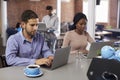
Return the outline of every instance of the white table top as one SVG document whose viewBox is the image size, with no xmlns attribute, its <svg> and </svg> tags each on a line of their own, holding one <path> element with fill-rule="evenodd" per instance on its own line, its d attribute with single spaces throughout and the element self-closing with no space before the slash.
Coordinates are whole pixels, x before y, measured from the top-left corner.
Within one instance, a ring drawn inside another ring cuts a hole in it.
<svg viewBox="0 0 120 80">
<path fill-rule="evenodd" d="M 112 32 L 104 31 L 100 31 L 102 32 L 95 32 L 96 35 L 101 36 L 108 34 L 112 34 Z"/>
<path fill-rule="evenodd" d="M 89 67 L 91 60 L 92 59 L 83 59 L 79 60 L 75 58 L 75 55 L 70 56 L 72 55 L 70 55 L 68 64 L 58 68 L 54 70 L 50 70 L 43 68 L 40 69 L 42 70 L 44 74 L 42 76 L 34 78 L 30 78 L 24 75 L 24 68 L 26 67 L 11 67 L 1 68 L 0 71 L 0 80 L 34 80 L 32 79 L 37 80 L 88 80 L 86 73 L 87 75 L 87 71 Z"/>
<path fill-rule="evenodd" d="M 118 32 L 119 34 L 120 30 L 120 29 L 104 29 L 104 31 L 114 32 Z"/>
</svg>

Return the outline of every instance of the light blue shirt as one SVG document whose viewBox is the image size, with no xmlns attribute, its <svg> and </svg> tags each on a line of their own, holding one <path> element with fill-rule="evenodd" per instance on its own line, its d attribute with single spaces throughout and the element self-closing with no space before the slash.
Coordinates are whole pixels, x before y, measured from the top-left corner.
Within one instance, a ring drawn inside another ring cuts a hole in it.
<svg viewBox="0 0 120 80">
<path fill-rule="evenodd" d="M 51 31 L 54 31 L 55 35 L 56 35 L 56 37 L 59 32 L 59 27 L 58 29 L 59 25 L 59 21 L 58 18 L 55 14 L 51 16 L 47 15 L 43 17 L 42 22 L 46 23 L 47 28 Z"/>
<path fill-rule="evenodd" d="M 36 59 L 41 59 L 39 58 L 47 57 L 51 55 L 53 55 L 49 48 L 48 47 L 46 42 L 45 42 L 43 37 L 38 33 L 36 33 L 32 40 L 32 42 L 30 42 L 27 40 L 25 38 L 22 33 L 22 30 L 14 35 L 10 36 L 7 42 L 6 49 L 6 54 L 5 54 L 6 56 L 6 60 L 8 65 L 19 66 L 26 66 L 30 64 L 34 64 Z"/>
<path fill-rule="evenodd" d="M 18 28 L 17 29 L 18 32 L 22 30 L 22 28 L 20 27 Z"/>
</svg>

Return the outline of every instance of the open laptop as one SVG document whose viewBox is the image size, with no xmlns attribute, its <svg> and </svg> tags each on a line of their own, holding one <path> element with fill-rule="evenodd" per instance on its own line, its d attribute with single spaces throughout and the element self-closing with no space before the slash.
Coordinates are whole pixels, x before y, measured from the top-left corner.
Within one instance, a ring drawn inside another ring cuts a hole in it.
<svg viewBox="0 0 120 80">
<path fill-rule="evenodd" d="M 46 67 L 44 68 L 51 69 L 52 70 L 62 66 L 66 64 L 67 64 L 70 52 L 70 49 L 72 48 L 68 47 L 64 47 L 66 48 L 62 48 L 56 49 L 53 61 L 51 66 L 49 67 L 44 65 L 40 67 Z"/>
<path fill-rule="evenodd" d="M 47 29 L 46 24 L 43 22 L 39 22 L 38 29 L 38 31 L 46 31 Z"/>
<path fill-rule="evenodd" d="M 110 59 L 112 60 L 107 59 L 95 58 L 93 58 L 91 63 L 87 72 L 88 79 L 91 80 L 120 80 L 120 70 L 119 72 L 120 66 L 120 62 L 116 60 Z M 117 78 L 119 79 L 115 79 L 115 77 Z"/>
<path fill-rule="evenodd" d="M 87 58 L 93 58 L 99 56 L 101 53 L 101 48 L 104 46 L 109 45 L 107 46 L 112 46 L 113 48 L 114 42 L 110 41 L 106 42 L 93 42 L 90 47 L 89 54 L 88 52 Z"/>
</svg>

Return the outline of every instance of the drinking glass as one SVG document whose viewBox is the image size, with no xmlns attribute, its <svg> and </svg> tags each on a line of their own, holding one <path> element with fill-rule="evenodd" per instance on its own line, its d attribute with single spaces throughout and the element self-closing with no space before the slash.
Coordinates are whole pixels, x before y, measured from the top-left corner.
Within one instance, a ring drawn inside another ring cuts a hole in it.
<svg viewBox="0 0 120 80">
<path fill-rule="evenodd" d="M 79 60 L 86 59 L 86 57 L 82 52 L 78 50 L 76 53 L 76 59 Z"/>
</svg>

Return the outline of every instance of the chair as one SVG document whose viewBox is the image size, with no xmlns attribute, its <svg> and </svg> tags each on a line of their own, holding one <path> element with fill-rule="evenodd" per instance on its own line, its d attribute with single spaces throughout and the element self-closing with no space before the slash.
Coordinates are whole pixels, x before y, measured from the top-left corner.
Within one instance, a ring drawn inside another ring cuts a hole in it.
<svg viewBox="0 0 120 80">
<path fill-rule="evenodd" d="M 95 28 L 96 33 L 98 31 L 103 31 L 104 27 L 104 25 L 98 24 L 96 24 L 96 30 Z"/>
<path fill-rule="evenodd" d="M 0 57 L 1 63 L 1 67 L 7 67 L 8 66 L 5 58 L 5 47 L 1 46 L 0 47 Z"/>
<path fill-rule="evenodd" d="M 9 27 L 8 27 L 6 31 L 8 37 L 12 35 L 17 33 L 18 31 L 13 28 Z"/>
<path fill-rule="evenodd" d="M 98 24 L 96 24 L 95 34 L 96 33 L 95 35 L 95 39 L 99 41 L 99 40 L 103 40 L 104 36 L 98 33 L 102 33 L 103 29 L 104 29 L 104 25 Z"/>
<path fill-rule="evenodd" d="M 55 34 L 54 33 L 54 32 L 41 31 L 37 31 L 42 34 L 42 35 L 45 39 L 45 41 L 46 41 L 48 46 L 51 50 L 53 53 L 55 51 L 56 47 L 57 38 Z"/>
<path fill-rule="evenodd" d="M 45 39 L 47 43 L 49 48 L 54 52 L 56 48 L 55 46 L 56 46 L 57 37 L 56 36 L 54 33 L 55 32 L 45 32 Z"/>
<path fill-rule="evenodd" d="M 61 33 L 65 33 L 65 32 L 69 31 L 69 27 L 67 26 L 69 26 L 67 22 L 62 22 L 61 25 Z"/>
<path fill-rule="evenodd" d="M 1 63 L 2 63 L 2 67 L 7 67 L 8 66 L 6 60 L 4 53 L 3 55 L 0 55 Z"/>
</svg>

